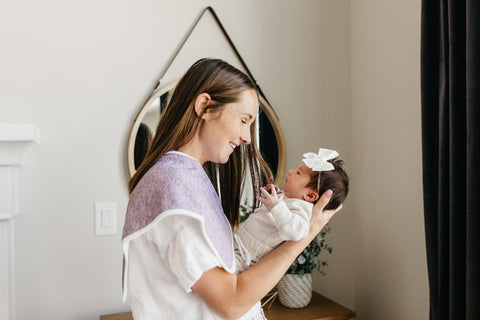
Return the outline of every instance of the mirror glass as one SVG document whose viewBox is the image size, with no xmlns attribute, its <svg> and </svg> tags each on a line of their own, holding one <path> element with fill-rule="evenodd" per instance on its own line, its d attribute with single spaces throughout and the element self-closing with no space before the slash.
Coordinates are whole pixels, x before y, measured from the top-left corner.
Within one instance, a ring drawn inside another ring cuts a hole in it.
<svg viewBox="0 0 480 320">
<path fill-rule="evenodd" d="M 156 127 L 163 111 L 178 81 L 174 81 L 155 92 L 144 105 L 139 112 L 134 122 L 130 135 L 128 145 L 128 165 L 130 176 L 134 174 L 144 158 L 149 144 L 155 134 Z M 284 178 L 286 163 L 286 152 L 284 136 L 278 118 L 269 103 L 259 94 L 259 100 L 260 106 L 257 118 L 257 135 L 259 146 L 263 156 L 271 168 L 274 175 L 276 184 L 281 184 Z"/>
</svg>

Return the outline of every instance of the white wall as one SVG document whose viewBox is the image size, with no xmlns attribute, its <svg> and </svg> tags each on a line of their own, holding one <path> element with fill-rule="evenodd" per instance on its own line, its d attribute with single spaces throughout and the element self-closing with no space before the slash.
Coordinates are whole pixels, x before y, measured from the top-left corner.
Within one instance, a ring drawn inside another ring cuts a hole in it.
<svg viewBox="0 0 480 320">
<path fill-rule="evenodd" d="M 121 303 L 121 264 L 120 235 L 127 200 L 126 144 L 130 127 L 139 108 L 193 22 L 206 5 L 213 6 L 253 74 L 280 118 L 286 137 L 288 155 L 287 167 L 296 167 L 301 154 L 321 146 L 337 149 L 345 160 L 352 180 L 352 193 L 343 210 L 331 223 L 333 231 L 328 237 L 335 253 L 325 257 L 329 263 L 326 277 L 315 277 L 315 290 L 357 310 L 359 319 L 376 319 L 372 313 L 384 315 L 393 306 L 398 317 L 408 317 L 413 304 L 423 313 L 427 310 L 423 229 L 421 222 L 418 67 L 419 5 L 413 1 L 396 3 L 399 13 L 379 1 L 292 1 L 286 0 L 206 1 L 190 0 L 168 1 L 81 1 L 5 1 L 0 4 L 0 111 L 0 122 L 32 122 L 40 132 L 40 143 L 33 149 L 20 173 L 20 215 L 15 219 L 16 309 L 17 320 L 96 319 L 100 315 L 128 310 L 128 305 Z M 94 202 L 113 201 L 118 204 L 119 235 L 94 237 Z M 389 38 L 389 29 L 394 27 L 396 43 Z"/>
<path fill-rule="evenodd" d="M 354 208 L 355 244 L 355 307 L 360 319 L 428 319 L 428 285 L 424 233 L 422 195 L 420 93 L 420 25 L 421 1 L 365 0 L 351 2 L 352 140 L 352 157 L 354 168 L 352 183 L 352 202 L 350 206 Z"/>
</svg>

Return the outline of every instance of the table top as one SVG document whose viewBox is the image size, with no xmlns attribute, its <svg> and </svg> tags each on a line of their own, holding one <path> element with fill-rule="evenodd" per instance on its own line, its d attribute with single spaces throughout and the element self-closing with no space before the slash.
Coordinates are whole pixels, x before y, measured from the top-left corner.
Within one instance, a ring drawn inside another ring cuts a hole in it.
<svg viewBox="0 0 480 320">
<path fill-rule="evenodd" d="M 298 320 L 345 320 L 354 318 L 356 316 L 355 312 L 313 291 L 311 303 L 303 308 L 288 308 L 281 305 L 277 298 L 269 307 L 267 303 L 264 312 L 268 320 L 289 320 L 293 319 Z M 121 313 L 100 316 L 100 320 L 133 320 L 131 312 L 127 312 Z"/>
<path fill-rule="evenodd" d="M 265 308 L 265 315 L 268 320 L 289 320 L 293 319 L 298 320 L 345 320 L 354 318 L 356 316 L 355 312 L 327 298 L 320 294 L 313 292 L 311 301 L 305 308 L 288 308 L 281 305 L 278 299 L 275 300 L 268 310 L 266 305 Z"/>
<path fill-rule="evenodd" d="M 100 316 L 100 320 L 134 320 L 134 319 L 131 312 L 125 312 L 123 313 L 118 313 L 114 314 L 102 315 Z"/>
</svg>

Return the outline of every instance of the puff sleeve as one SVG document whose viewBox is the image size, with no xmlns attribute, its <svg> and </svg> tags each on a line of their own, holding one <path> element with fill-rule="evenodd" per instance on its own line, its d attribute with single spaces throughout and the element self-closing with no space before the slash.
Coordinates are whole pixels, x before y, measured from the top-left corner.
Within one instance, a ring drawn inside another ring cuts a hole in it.
<svg viewBox="0 0 480 320">
<path fill-rule="evenodd" d="M 173 275 L 180 286 L 187 292 L 192 292 L 191 288 L 204 272 L 216 267 L 221 267 L 226 269 L 217 251 L 206 234 L 204 226 L 204 220 L 202 216 L 191 213 L 179 213 L 166 216 L 155 227 L 150 229 L 147 233 L 148 240 L 157 247 L 162 260 L 165 264 L 165 268 Z"/>
<path fill-rule="evenodd" d="M 303 201 L 290 201 L 287 206 L 287 201 L 282 201 L 270 210 L 280 236 L 284 240 L 291 240 L 296 241 L 302 239 L 308 234 L 311 215 L 311 210 L 312 206 L 310 203 Z"/>
</svg>

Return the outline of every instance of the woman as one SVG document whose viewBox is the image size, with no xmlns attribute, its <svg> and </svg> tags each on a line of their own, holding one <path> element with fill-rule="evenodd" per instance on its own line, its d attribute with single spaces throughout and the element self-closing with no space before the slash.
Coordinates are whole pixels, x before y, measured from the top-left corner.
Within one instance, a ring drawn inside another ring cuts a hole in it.
<svg viewBox="0 0 480 320">
<path fill-rule="evenodd" d="M 124 300 L 128 292 L 133 315 L 136 320 L 157 319 L 238 319 L 264 319 L 258 301 L 272 289 L 298 255 L 324 226 L 336 211 L 322 211 L 332 193 L 325 193 L 313 210 L 309 236 L 298 242 L 286 242 L 240 276 L 235 274 L 232 235 L 232 228 L 239 223 L 239 206 L 242 182 L 249 171 L 255 191 L 260 180 L 271 175 L 258 150 L 254 132 L 258 103 L 258 96 L 253 83 L 245 74 L 223 61 L 215 59 L 201 59 L 190 68 L 179 82 L 159 122 L 154 139 L 145 159 L 129 183 L 130 199 L 127 210 L 123 236 L 124 266 Z"/>
</svg>

